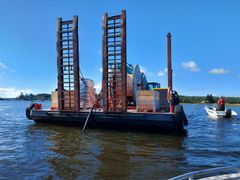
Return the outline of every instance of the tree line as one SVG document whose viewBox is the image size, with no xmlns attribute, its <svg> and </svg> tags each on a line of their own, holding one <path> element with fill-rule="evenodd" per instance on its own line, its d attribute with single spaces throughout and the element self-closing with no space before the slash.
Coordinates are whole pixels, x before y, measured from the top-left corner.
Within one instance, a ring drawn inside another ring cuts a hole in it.
<svg viewBox="0 0 240 180">
<path fill-rule="evenodd" d="M 31 93 L 29 94 L 23 94 L 21 91 L 20 95 L 15 99 L 20 100 L 32 100 L 30 101 L 35 100 L 51 100 L 51 94 L 44 93 L 38 94 L 35 95 Z"/>
<path fill-rule="evenodd" d="M 189 96 L 181 95 L 179 96 L 181 104 L 182 103 L 189 103 L 193 104 L 206 103 L 216 103 L 219 98 L 220 97 L 214 96 L 211 94 L 207 94 L 207 96 Z M 44 93 L 36 94 L 35 95 L 30 93 L 31 94 L 24 94 L 21 92 L 19 96 L 14 99 L 21 100 L 31 100 L 29 101 L 38 100 L 51 100 L 51 94 Z M 229 104 L 240 104 L 240 97 L 225 97 L 225 102 Z M 0 96 L 0 100 L 4 100 L 6 98 L 1 98 Z"/>
<path fill-rule="evenodd" d="M 185 103 L 197 104 L 200 103 L 217 103 L 217 102 L 219 98 L 218 96 L 214 96 L 211 94 L 207 94 L 207 96 L 185 96 L 181 95 L 179 96 L 180 100 L 180 102 Z M 226 103 L 231 104 L 240 104 L 240 97 L 224 97 Z"/>
</svg>

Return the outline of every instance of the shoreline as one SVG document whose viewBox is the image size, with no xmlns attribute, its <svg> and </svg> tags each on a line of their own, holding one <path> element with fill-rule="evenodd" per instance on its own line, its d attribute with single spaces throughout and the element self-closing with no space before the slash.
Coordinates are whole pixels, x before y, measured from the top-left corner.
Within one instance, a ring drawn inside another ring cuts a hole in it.
<svg viewBox="0 0 240 180">
<path fill-rule="evenodd" d="M 215 104 L 217 103 L 179 103 L 182 104 L 200 104 L 205 105 L 203 104 L 207 105 L 210 105 Z M 240 104 L 231 104 L 227 103 L 229 104 L 225 104 L 225 106 L 238 106 L 236 107 L 240 106 Z"/>
<path fill-rule="evenodd" d="M 226 104 L 226 106 L 238 106 L 236 107 L 240 106 L 240 104 Z"/>
<path fill-rule="evenodd" d="M 33 101 L 31 102 L 36 101 L 51 101 L 51 99 L 41 99 L 27 100 L 23 99 L 11 98 L 1 98 L 0 101 Z M 186 102 L 182 103 L 179 104 L 203 104 L 208 105 L 217 104 L 215 103 L 189 103 Z M 225 106 L 233 106 L 240 107 L 240 104 L 236 103 L 237 104 L 233 103 L 235 104 L 226 103 Z"/>
</svg>

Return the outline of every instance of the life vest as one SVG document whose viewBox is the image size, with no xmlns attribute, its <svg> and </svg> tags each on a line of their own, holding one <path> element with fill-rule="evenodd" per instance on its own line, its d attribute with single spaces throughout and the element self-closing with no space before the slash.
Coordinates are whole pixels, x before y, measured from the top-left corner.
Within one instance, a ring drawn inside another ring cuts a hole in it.
<svg viewBox="0 0 240 180">
<path fill-rule="evenodd" d="M 220 106 L 226 105 L 225 104 L 225 102 L 223 98 L 221 98 L 219 99 L 217 104 Z"/>
<path fill-rule="evenodd" d="M 39 104 L 35 103 L 34 106 L 35 110 L 43 109 L 42 108 L 42 104 Z"/>
</svg>

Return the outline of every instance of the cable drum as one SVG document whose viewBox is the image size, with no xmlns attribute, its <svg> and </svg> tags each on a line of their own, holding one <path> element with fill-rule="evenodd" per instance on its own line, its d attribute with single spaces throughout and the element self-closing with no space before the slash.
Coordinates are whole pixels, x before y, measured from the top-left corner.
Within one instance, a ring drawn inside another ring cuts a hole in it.
<svg viewBox="0 0 240 180">
<path fill-rule="evenodd" d="M 141 73 L 140 69 L 138 65 L 136 65 L 134 66 L 133 77 L 133 100 L 135 101 L 137 96 L 138 90 L 142 89 L 141 88 Z"/>
<path fill-rule="evenodd" d="M 147 81 L 146 77 L 144 73 L 140 71 L 139 65 L 135 65 L 133 68 L 131 75 L 129 72 L 127 75 L 127 96 L 129 97 L 133 97 L 133 101 L 135 101 L 138 93 L 138 90 L 143 90 L 147 89 Z"/>
<path fill-rule="evenodd" d="M 141 90 L 146 90 L 147 88 L 147 83 L 148 83 L 145 75 L 142 71 L 141 73 Z"/>
<path fill-rule="evenodd" d="M 128 97 L 132 97 L 133 95 L 133 74 L 127 74 L 127 95 Z"/>
<path fill-rule="evenodd" d="M 138 95 L 138 90 L 141 90 L 146 89 L 147 85 L 147 82 L 145 74 L 140 71 L 139 65 L 134 65 L 136 66 L 130 65 L 128 65 L 127 68 L 127 97 L 131 99 L 131 101 L 136 101 L 137 93 Z M 115 92 L 116 97 L 120 102 L 122 98 L 122 90 L 121 83 L 117 83 L 114 85 L 111 80 L 109 85 L 114 86 L 115 86 L 116 90 L 116 94 Z M 120 73 L 120 69 L 116 69 L 116 73 Z M 112 98 L 114 96 L 112 92 L 109 96 Z M 110 78 L 113 78 L 113 76 L 114 75 L 110 74 Z"/>
</svg>

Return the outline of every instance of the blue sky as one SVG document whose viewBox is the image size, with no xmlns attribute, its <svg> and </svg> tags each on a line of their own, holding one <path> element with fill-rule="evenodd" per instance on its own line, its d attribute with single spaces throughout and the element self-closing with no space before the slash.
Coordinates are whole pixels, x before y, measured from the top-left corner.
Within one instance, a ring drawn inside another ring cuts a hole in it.
<svg viewBox="0 0 240 180">
<path fill-rule="evenodd" d="M 127 10 L 127 57 L 128 63 L 139 64 L 146 74 L 149 81 L 159 81 L 164 88 L 167 84 L 165 68 L 166 68 L 166 36 L 168 32 L 172 33 L 173 86 L 180 94 L 189 95 L 205 95 L 209 93 L 216 95 L 235 96 L 240 96 L 240 21 L 240 1 L 236 0 L 142 0 L 74 0 L 0 0 L 0 20 L 1 24 L 0 33 L 0 97 L 15 97 L 22 91 L 26 93 L 48 93 L 56 88 L 57 83 L 56 52 L 56 23 L 57 17 L 61 17 L 65 20 L 71 19 L 75 15 L 79 15 L 80 65 L 84 76 L 93 79 L 98 87 L 101 81 L 101 35 L 101 22 L 103 13 L 107 12 L 111 15 L 119 14 L 123 8 Z"/>
</svg>

